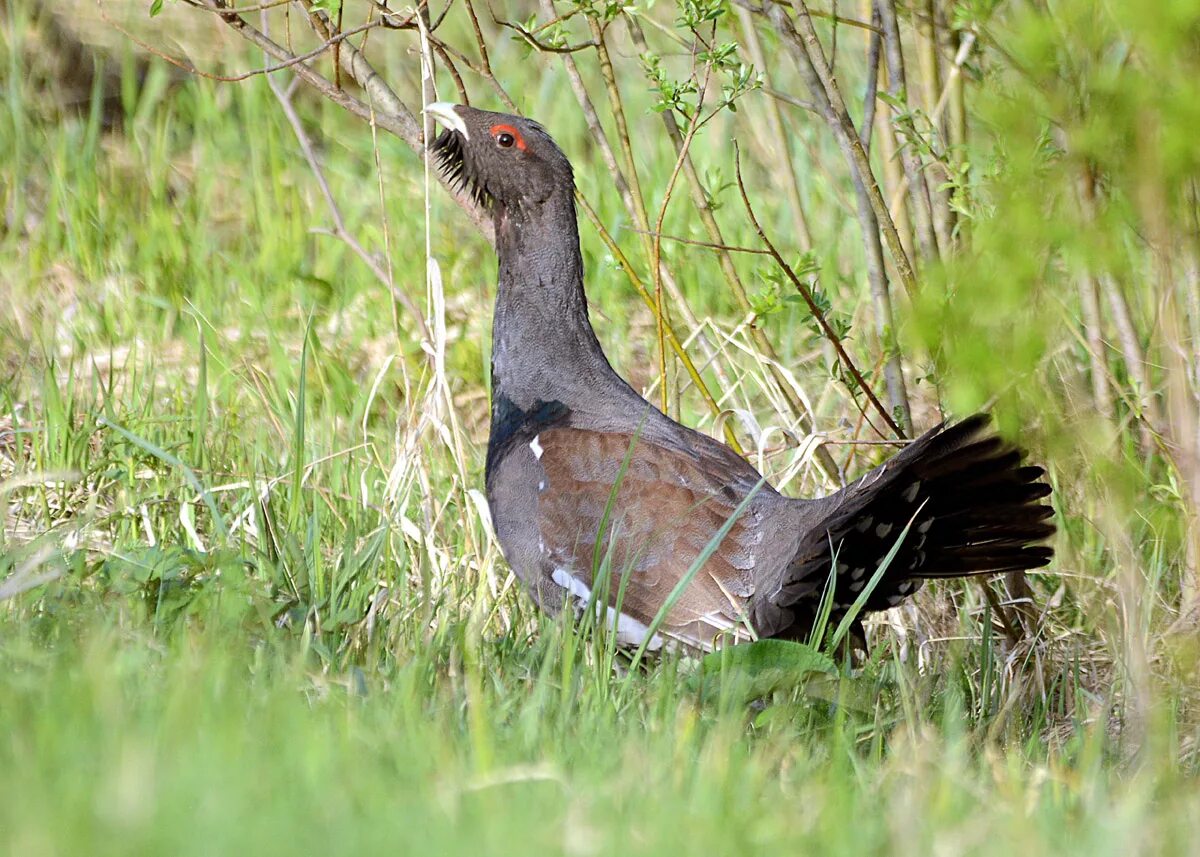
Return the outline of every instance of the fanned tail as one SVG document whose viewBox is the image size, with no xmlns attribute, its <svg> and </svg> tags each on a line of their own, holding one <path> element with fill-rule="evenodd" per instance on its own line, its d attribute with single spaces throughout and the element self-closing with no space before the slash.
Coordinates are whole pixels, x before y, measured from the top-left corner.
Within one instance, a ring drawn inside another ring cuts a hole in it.
<svg viewBox="0 0 1200 857">
<path fill-rule="evenodd" d="M 827 582 L 831 562 L 836 562 L 834 611 L 843 611 L 856 600 L 903 533 L 902 541 L 864 607 L 867 611 L 891 608 L 918 590 L 924 580 L 1033 569 L 1049 564 L 1054 549 L 1042 543 L 1055 532 L 1052 507 L 1042 501 L 1052 492 L 1041 467 L 1022 465 L 1022 453 L 988 432 L 989 418 L 981 413 L 952 426 L 939 425 L 892 458 L 840 492 L 812 505 L 817 516 L 774 592 L 767 592 L 755 614 L 760 634 L 799 637 L 807 634 Z"/>
</svg>

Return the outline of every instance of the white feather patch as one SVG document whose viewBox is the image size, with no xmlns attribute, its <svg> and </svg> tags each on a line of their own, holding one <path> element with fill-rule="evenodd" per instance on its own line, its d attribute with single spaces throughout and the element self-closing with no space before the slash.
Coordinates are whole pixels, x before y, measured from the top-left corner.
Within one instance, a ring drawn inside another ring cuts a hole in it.
<svg viewBox="0 0 1200 857">
<path fill-rule="evenodd" d="M 570 593 L 581 607 L 586 607 L 591 597 L 591 588 L 564 568 L 555 568 L 552 573 L 552 581 Z M 621 612 L 616 618 L 618 642 L 624 645 L 641 645 L 650 629 L 638 620 Z M 656 651 L 662 648 L 663 641 L 660 635 L 655 634 L 647 646 L 647 650 Z M 611 627 L 615 612 L 612 607 L 605 605 L 604 617 L 607 625 Z M 599 617 L 602 604 L 597 603 L 595 607 Z"/>
</svg>

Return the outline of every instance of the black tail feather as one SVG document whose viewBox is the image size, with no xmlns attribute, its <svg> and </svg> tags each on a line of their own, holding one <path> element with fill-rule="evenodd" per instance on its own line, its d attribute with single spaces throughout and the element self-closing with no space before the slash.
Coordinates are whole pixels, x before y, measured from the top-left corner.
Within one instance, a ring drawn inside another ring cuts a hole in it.
<svg viewBox="0 0 1200 857">
<path fill-rule="evenodd" d="M 1054 549 L 1042 543 L 1054 534 L 1053 509 L 1042 501 L 1052 492 L 1042 467 L 1021 464 L 1022 452 L 987 431 L 990 419 L 981 413 L 952 426 L 939 426 L 907 446 L 900 453 L 842 491 L 812 505 L 814 520 L 774 593 L 764 593 L 773 610 L 763 614 L 782 616 L 777 629 L 759 628 L 763 632 L 802 637 L 814 614 L 832 562 L 836 562 L 834 609 L 843 610 L 854 602 L 903 533 L 897 552 L 865 604 L 866 611 L 891 608 L 920 588 L 924 580 L 1042 568 L 1050 563 Z"/>
</svg>

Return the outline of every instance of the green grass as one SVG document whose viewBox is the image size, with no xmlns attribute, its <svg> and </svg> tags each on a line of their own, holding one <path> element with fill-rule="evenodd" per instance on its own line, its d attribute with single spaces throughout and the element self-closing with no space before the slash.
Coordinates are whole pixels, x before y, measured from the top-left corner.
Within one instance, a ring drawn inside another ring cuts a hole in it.
<svg viewBox="0 0 1200 857">
<path fill-rule="evenodd" d="M 456 643 L 406 652 L 406 662 L 333 675 L 315 673 L 304 649 L 248 640 L 221 630 L 182 634 L 167 643 L 118 623 L 93 620 L 76 638 L 34 642 L 5 635 L 3 828 L 10 853 L 353 853 L 421 850 L 436 853 L 767 853 L 773 850 L 832 853 L 1071 853 L 1076 854 L 1187 853 L 1196 833 L 1195 788 L 1166 772 L 1117 778 L 1106 774 L 1101 738 L 1084 739 L 1069 753 L 975 751 L 948 714 L 945 726 L 909 724 L 890 735 L 888 750 L 857 744 L 864 723 L 807 721 L 778 711 L 750 726 L 743 711 L 699 704 L 670 669 L 639 679 L 634 702 L 617 706 L 586 680 L 563 693 L 553 635 L 530 647 L 486 640 L 475 651 L 479 665 L 453 664 Z"/>
<path fill-rule="evenodd" d="M 903 618 L 906 634 L 880 626 L 870 661 L 831 675 L 715 673 L 673 656 L 630 672 L 597 635 L 538 615 L 511 578 L 480 512 L 493 257 L 454 209 L 436 194 L 430 237 L 446 286 L 446 396 L 410 320 L 339 240 L 312 230 L 332 221 L 266 82 L 174 81 L 160 63 L 139 84 L 127 63 L 115 127 L 104 128 L 98 99 L 80 113 L 55 106 L 56 87 L 28 52 L 37 24 L 20 2 L 0 18 L 4 108 L 0 115 L 0 719 L 0 849 L 12 854 L 459 853 L 1188 854 L 1200 836 L 1192 644 L 1163 633 L 1182 583 L 1181 487 L 1162 457 L 1136 462 L 1128 432 L 1110 461 L 1047 417 L 1030 437 L 1048 457 L 1063 529 L 1056 567 L 1032 581 L 1045 613 L 1036 645 L 1007 646 L 977 585 L 932 586 Z M 323 102 L 299 102 L 349 230 L 374 253 L 390 245 L 395 282 L 426 306 L 421 171 L 413 153 L 381 135 L 378 175 L 370 132 Z M 1072 400 L 1075 342 L 1043 328 L 1009 342 L 1001 328 L 1031 314 L 1021 294 L 983 291 L 921 317 L 943 320 L 956 365 L 944 378 L 965 404 L 999 391 L 1019 414 Z M 654 379 L 653 323 L 591 229 L 583 225 L 590 296 L 600 335 L 619 367 L 642 385 Z M 814 225 L 837 309 L 866 330 L 858 243 L 839 205 L 845 182 L 815 174 L 804 179 L 814 211 L 833 211 Z M 831 431 L 854 409 L 799 310 L 791 306 L 760 321 Z M 668 258 L 697 314 L 729 332 L 739 320 L 707 251 L 668 244 Z M 717 391 L 765 425 L 794 430 L 755 355 L 730 348 L 720 357 L 738 388 Z M 577 123 L 554 131 L 575 160 L 583 190 L 627 249 L 638 243 Z M 529 84 L 522 107 L 546 115 L 564 78 L 548 67 L 538 88 L 518 46 L 500 41 L 493 61 Z M 769 476 L 798 471 L 789 490 L 812 491 L 822 478 L 799 449 L 783 449 L 765 459 Z M 963 269 L 988 277 L 988 261 L 1034 239 L 1016 227 L 989 235 Z M 660 194 L 674 159 L 659 135 L 646 135 L 640 152 L 646 185 Z M 764 164 L 747 159 L 767 221 L 782 233 L 787 221 Z M 716 123 L 703 139 L 702 166 L 728 170 L 727 124 Z M 755 244 L 727 188 L 718 211 L 732 244 Z M 686 204 L 674 206 L 664 231 L 697 237 Z M 680 401 L 685 420 L 714 429 L 691 390 Z M 650 127 L 649 94 L 630 86 L 631 116 Z M 875 340 L 861 332 L 851 342 L 864 367 L 873 365 Z M 738 257 L 748 282 L 764 287 L 758 257 Z M 997 338 L 1010 362 L 999 369 L 982 330 Z M 817 127 L 799 142 L 832 149 Z M 743 328 L 731 338 L 753 352 Z"/>
</svg>

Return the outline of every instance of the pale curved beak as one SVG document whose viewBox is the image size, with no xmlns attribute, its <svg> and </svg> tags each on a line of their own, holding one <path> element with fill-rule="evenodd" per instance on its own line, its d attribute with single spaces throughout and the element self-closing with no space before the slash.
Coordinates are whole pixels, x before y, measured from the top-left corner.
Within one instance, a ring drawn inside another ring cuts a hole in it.
<svg viewBox="0 0 1200 857">
<path fill-rule="evenodd" d="M 458 113 L 456 104 L 448 102 L 435 102 L 427 105 L 423 111 L 447 128 L 456 131 L 469 141 L 469 133 L 465 121 Z"/>
</svg>

